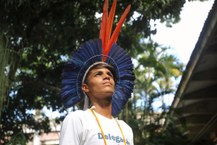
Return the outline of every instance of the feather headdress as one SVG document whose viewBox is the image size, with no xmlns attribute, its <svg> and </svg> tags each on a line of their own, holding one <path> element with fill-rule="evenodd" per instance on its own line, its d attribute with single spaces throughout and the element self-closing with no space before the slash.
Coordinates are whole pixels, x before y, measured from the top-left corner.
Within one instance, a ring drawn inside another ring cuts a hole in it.
<svg viewBox="0 0 217 145">
<path fill-rule="evenodd" d="M 80 49 L 73 52 L 71 58 L 67 63 L 64 68 L 62 76 L 62 87 L 61 94 L 63 102 L 65 107 L 70 107 L 74 105 L 82 100 L 84 95 L 81 88 L 83 81 L 82 81 L 86 72 L 90 66 L 97 62 L 104 62 L 113 66 L 115 71 L 116 78 L 117 78 L 115 86 L 115 91 L 112 98 L 112 115 L 117 116 L 128 100 L 131 96 L 132 90 L 133 92 L 134 80 L 133 65 L 131 59 L 131 57 L 127 54 L 125 50 L 116 44 L 120 30 L 130 9 L 130 5 L 126 8 L 112 35 L 112 26 L 115 14 L 117 0 L 114 0 L 110 11 L 108 14 L 108 0 L 105 0 L 103 8 L 103 12 L 101 26 L 100 30 L 99 39 L 94 40 L 90 40 L 81 45 Z"/>
</svg>

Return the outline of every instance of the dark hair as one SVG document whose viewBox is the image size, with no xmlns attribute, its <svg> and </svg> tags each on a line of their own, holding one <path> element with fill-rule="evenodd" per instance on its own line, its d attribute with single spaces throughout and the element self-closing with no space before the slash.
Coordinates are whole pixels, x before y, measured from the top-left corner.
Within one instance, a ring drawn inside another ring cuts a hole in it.
<svg viewBox="0 0 217 145">
<path fill-rule="evenodd" d="M 114 81 L 116 81 L 116 74 L 113 66 L 109 64 L 105 63 L 101 62 L 103 63 L 98 63 L 92 66 L 88 71 L 85 77 L 84 82 L 84 83 L 88 83 L 88 80 L 87 79 L 90 73 L 93 69 L 97 69 L 104 68 L 108 69 L 112 74 L 114 78 Z"/>
</svg>

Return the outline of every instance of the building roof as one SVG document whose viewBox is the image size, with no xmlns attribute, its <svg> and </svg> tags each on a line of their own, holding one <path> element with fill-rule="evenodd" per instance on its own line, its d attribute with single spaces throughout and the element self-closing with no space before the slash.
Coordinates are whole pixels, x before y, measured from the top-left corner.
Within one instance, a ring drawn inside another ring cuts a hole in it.
<svg viewBox="0 0 217 145">
<path fill-rule="evenodd" d="M 189 61 L 184 72 L 181 80 L 177 90 L 175 96 L 172 106 L 177 113 L 178 111 L 179 118 L 187 123 L 189 132 L 189 138 L 193 143 L 205 141 L 205 142 L 209 140 L 209 134 L 214 131 L 215 133 L 217 130 L 217 1 L 215 1 L 204 24 L 202 31 L 193 51 Z"/>
</svg>

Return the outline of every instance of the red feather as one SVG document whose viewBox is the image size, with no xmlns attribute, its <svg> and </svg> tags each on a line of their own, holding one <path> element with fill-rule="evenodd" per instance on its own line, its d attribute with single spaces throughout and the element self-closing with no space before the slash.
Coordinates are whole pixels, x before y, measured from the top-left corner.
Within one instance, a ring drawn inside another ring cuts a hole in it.
<svg viewBox="0 0 217 145">
<path fill-rule="evenodd" d="M 101 39 L 102 43 L 102 48 L 104 49 L 106 45 L 105 44 L 106 27 L 108 14 L 108 0 L 105 0 L 103 8 L 102 22 L 101 23 L 100 34 L 99 38 Z M 104 50 L 103 51 L 104 53 Z"/>
<path fill-rule="evenodd" d="M 105 42 L 106 46 L 107 46 L 107 45 L 110 40 L 112 28 L 114 18 L 116 9 L 116 6 L 117 0 L 114 0 L 113 5 L 112 3 L 112 7 L 109 13 L 109 16 L 107 21 L 107 25 L 105 26 L 107 26 L 106 31 L 106 39 L 105 37 L 106 42 L 105 40 L 106 44 Z"/>
<path fill-rule="evenodd" d="M 106 56 L 109 52 L 113 43 L 115 43 L 117 40 L 122 26 L 126 18 L 126 17 L 130 10 L 131 6 L 132 5 L 128 5 L 128 6 L 125 10 L 121 17 L 121 18 L 118 23 L 115 29 L 109 42 L 106 46 L 105 50 L 105 54 Z"/>
<path fill-rule="evenodd" d="M 121 17 L 121 18 L 118 23 L 112 35 L 111 37 L 111 35 L 112 27 L 114 19 L 116 8 L 117 0 L 114 0 L 113 4 L 108 16 L 108 0 L 105 0 L 103 8 L 103 12 L 101 25 L 100 32 L 100 37 L 99 37 L 102 41 L 102 47 L 103 51 L 102 52 L 104 56 L 103 61 L 105 61 L 108 54 L 110 50 L 112 45 L 117 41 L 121 28 L 126 18 L 126 17 L 130 10 L 131 6 L 132 5 L 128 5 L 128 6 L 125 10 Z"/>
</svg>

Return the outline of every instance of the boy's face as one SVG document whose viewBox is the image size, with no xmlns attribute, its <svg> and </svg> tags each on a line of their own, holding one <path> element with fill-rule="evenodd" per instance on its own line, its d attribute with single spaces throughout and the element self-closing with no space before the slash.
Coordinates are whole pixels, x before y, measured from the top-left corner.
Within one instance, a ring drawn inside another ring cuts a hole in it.
<svg viewBox="0 0 217 145">
<path fill-rule="evenodd" d="M 82 85 L 82 89 L 89 97 L 93 97 L 97 99 L 101 99 L 105 98 L 112 97 L 112 94 L 113 96 L 115 86 L 114 77 L 110 70 L 106 68 L 98 68 L 90 70 L 89 75 L 87 77 L 87 83 Z"/>
</svg>

